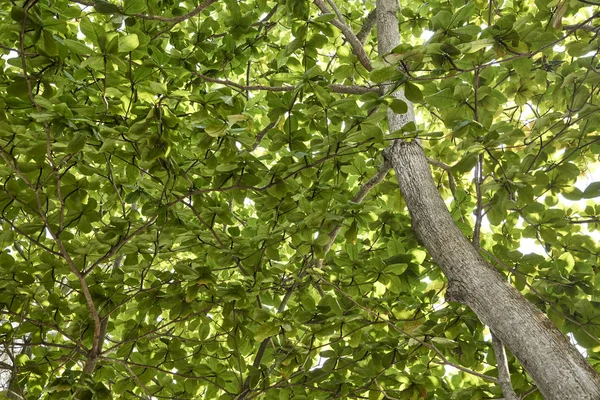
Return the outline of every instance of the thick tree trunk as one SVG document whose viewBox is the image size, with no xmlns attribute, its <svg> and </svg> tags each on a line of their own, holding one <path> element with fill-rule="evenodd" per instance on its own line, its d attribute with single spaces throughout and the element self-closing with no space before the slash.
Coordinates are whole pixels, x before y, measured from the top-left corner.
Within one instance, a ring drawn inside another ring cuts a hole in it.
<svg viewBox="0 0 600 400">
<path fill-rule="evenodd" d="M 498 272 L 478 254 L 476 250 L 455 225 L 434 183 L 422 148 L 417 141 L 405 142 L 397 141 L 385 154 L 394 169 L 402 192 L 409 210 L 414 231 L 446 276 L 449 282 L 446 299 L 467 304 L 513 353 L 532 377 L 546 399 L 600 399 L 600 377 L 546 316 L 524 298 L 518 291 L 508 284 Z"/>
<path fill-rule="evenodd" d="M 385 152 L 385 156 L 395 170 L 398 182 L 411 216 L 412 225 L 416 235 L 445 274 L 449 282 L 446 299 L 460 302 L 470 307 L 478 316 L 511 351 L 532 377 L 546 399 L 600 399 L 600 376 L 549 319 L 503 279 L 501 275 L 486 261 L 463 235 L 454 223 L 450 214 L 434 183 L 424 152 L 419 142 L 414 140 L 410 142 L 398 140 Z M 397 0 L 377 0 L 379 54 L 386 55 L 398 44 Z M 390 110 L 388 115 L 389 131 L 399 130 L 413 115 L 398 116 Z"/>
</svg>

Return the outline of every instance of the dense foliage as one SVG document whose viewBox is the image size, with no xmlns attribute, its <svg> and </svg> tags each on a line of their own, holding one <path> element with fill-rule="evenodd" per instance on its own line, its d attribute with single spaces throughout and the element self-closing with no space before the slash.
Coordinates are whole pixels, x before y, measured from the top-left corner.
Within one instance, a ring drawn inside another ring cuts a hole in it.
<svg viewBox="0 0 600 400">
<path fill-rule="evenodd" d="M 599 251 L 589 233 L 600 228 L 600 207 L 592 200 L 600 195 L 600 181 L 580 191 L 573 183 L 595 165 L 600 151 L 597 89 L 600 83 L 597 8 L 587 1 L 404 1 L 400 23 L 403 44 L 383 60 L 377 50 L 372 1 L 341 1 L 327 14 L 308 1 L 282 0 L 215 1 L 129 0 L 112 3 L 103 1 L 27 0 L 0 4 L 0 106 L 0 324 L 2 383 L 17 398 L 212 398 L 267 398 L 472 399 L 502 397 L 489 332 L 467 308 L 444 301 L 445 280 L 415 237 L 393 173 L 373 188 L 361 203 L 355 194 L 379 170 L 382 150 L 406 132 L 387 132 L 386 109 L 404 113 L 406 104 L 388 95 L 401 85 L 416 108 L 418 127 L 408 126 L 409 137 L 419 137 L 432 163 L 433 174 L 458 226 L 504 275 L 587 352 L 591 365 L 600 364 Z M 513 385 L 517 393 L 541 398 L 520 364 L 509 354 Z M 337 27 L 353 30 L 364 43 L 365 54 L 357 54 Z M 519 253 L 521 238 L 533 238 L 546 250 L 538 254 Z"/>
</svg>

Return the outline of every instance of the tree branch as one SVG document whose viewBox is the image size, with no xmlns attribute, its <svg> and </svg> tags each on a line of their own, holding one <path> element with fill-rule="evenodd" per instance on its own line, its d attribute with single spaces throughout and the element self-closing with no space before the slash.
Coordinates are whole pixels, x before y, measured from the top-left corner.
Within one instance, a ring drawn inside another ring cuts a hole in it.
<svg viewBox="0 0 600 400">
<path fill-rule="evenodd" d="M 149 399 L 153 398 L 152 394 L 140 379 L 131 368 L 127 363 L 123 362 L 124 363 L 120 363 L 127 371 L 130 375 L 136 382 L 141 389 L 145 392 Z"/>
<path fill-rule="evenodd" d="M 583 30 L 587 32 L 591 32 L 598 33 L 600 32 L 600 26 L 595 26 L 588 24 L 577 24 L 573 25 L 565 25 L 561 28 L 564 30 L 570 31 L 577 30 Z"/>
<path fill-rule="evenodd" d="M 362 26 L 360 30 L 356 35 L 361 44 L 364 44 L 369 36 L 377 21 L 377 13 L 376 9 L 371 11 L 365 19 Z"/>
<path fill-rule="evenodd" d="M 427 157 L 427 162 L 431 165 L 438 167 L 444 170 L 448 175 L 449 187 L 453 196 L 455 197 L 456 193 L 456 185 L 454 177 L 451 171 L 451 167 L 448 165 L 438 160 Z"/>
<path fill-rule="evenodd" d="M 194 75 L 208 82 L 220 84 L 236 88 L 245 91 L 260 91 L 283 92 L 289 92 L 295 90 L 296 86 L 280 86 L 258 85 L 244 85 L 225 79 L 213 78 L 198 72 L 189 71 Z M 374 87 L 358 86 L 352 86 L 336 84 L 327 85 L 333 92 L 343 94 L 363 94 L 371 92 L 378 92 L 378 89 Z"/>
<path fill-rule="evenodd" d="M 361 187 L 357 193 L 350 202 L 360 204 L 370 191 L 378 184 L 383 181 L 391 168 L 391 164 L 386 160 L 384 160 L 375 175 Z M 331 231 L 329 234 L 330 239 L 323 249 L 325 255 L 327 254 L 340 232 L 343 226 L 343 223 L 338 223 Z"/>
<path fill-rule="evenodd" d="M 333 0 L 326 0 L 329 5 L 336 15 L 339 21 L 340 21 L 346 25 L 348 25 L 347 24 L 344 17 L 339 9 Z"/>
<path fill-rule="evenodd" d="M 483 323 L 487 324 L 525 367 L 546 399 L 559 400 L 567 398 L 600 398 L 600 376 L 569 341 L 538 308 L 531 303 L 517 290 L 505 281 L 495 268 L 483 259 L 477 250 L 464 236 L 453 219 L 434 182 L 421 144 L 416 141 L 396 140 L 386 152 L 386 158 L 390 160 L 396 173 L 396 177 L 411 217 L 412 226 L 418 238 L 448 279 L 447 300 L 460 302 L 470 307 Z M 379 47 L 380 55 L 388 54 L 399 43 L 399 35 L 397 15 L 397 0 L 377 0 Z M 408 118 L 394 118 L 393 112 L 388 114 L 388 123 L 390 131 L 400 130 Z"/>
<path fill-rule="evenodd" d="M 596 218 L 584 219 L 575 219 L 569 218 L 568 222 L 571 224 L 583 224 L 596 223 L 600 223 L 600 219 Z"/>
<path fill-rule="evenodd" d="M 252 152 L 253 151 L 257 148 L 264 137 L 268 132 L 271 129 L 275 126 L 276 121 L 272 121 L 255 136 L 255 142 L 252 148 Z"/>
<path fill-rule="evenodd" d="M 509 368 L 508 364 L 505 350 L 504 346 L 499 338 L 491 331 L 492 338 L 492 342 L 497 363 L 498 375 L 498 382 L 502 389 L 503 394 L 506 400 L 518 400 L 519 398 L 512 387 Z"/>
<path fill-rule="evenodd" d="M 378 93 L 380 89 L 373 87 L 357 86 L 353 86 L 334 84 L 327 85 L 333 92 L 343 94 L 363 94 L 373 92 Z"/>
<path fill-rule="evenodd" d="M 479 154 L 477 162 L 475 168 L 474 180 L 476 191 L 477 202 L 475 212 L 475 224 L 473 234 L 472 242 L 475 247 L 478 248 L 480 247 L 480 240 L 481 226 L 483 218 L 483 207 L 481 186 L 483 182 L 483 155 Z"/>
<path fill-rule="evenodd" d="M 338 28 L 343 34 L 345 38 L 350 44 L 353 50 L 353 52 L 357 57 L 361 64 L 369 71 L 373 70 L 369 57 L 366 53 L 360 41 L 344 20 L 341 20 L 337 17 L 331 21 L 331 24 Z M 323 0 L 314 0 L 314 4 L 324 13 L 328 14 L 332 12 L 331 11 Z"/>
</svg>

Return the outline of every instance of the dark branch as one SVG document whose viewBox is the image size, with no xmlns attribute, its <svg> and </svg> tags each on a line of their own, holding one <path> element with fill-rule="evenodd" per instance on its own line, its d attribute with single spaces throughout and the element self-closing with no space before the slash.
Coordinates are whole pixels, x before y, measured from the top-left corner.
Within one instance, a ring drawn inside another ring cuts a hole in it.
<svg viewBox="0 0 600 400">
<path fill-rule="evenodd" d="M 595 26 L 588 24 L 578 24 L 574 25 L 564 25 L 561 29 L 570 31 L 577 30 L 583 30 L 587 32 L 591 32 L 598 33 L 600 32 L 600 26 Z"/>
</svg>

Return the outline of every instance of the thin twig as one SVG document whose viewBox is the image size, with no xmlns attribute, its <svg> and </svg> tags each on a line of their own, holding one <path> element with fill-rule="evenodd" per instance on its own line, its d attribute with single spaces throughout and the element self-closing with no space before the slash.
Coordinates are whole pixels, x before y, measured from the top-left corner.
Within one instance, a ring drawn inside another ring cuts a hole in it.
<svg viewBox="0 0 600 400">
<path fill-rule="evenodd" d="M 386 160 L 384 160 L 375 175 L 368 181 L 364 184 L 350 202 L 358 204 L 362 202 L 367 195 L 374 187 L 385 179 L 388 172 L 391 168 L 391 164 Z M 327 254 L 340 232 L 343 226 L 343 223 L 338 223 L 331 231 L 329 234 L 330 239 L 328 243 L 323 247 L 324 254 Z"/>
<path fill-rule="evenodd" d="M 347 24 L 344 17 L 339 9 L 333 0 L 326 0 L 329 5 L 336 15 L 339 20 L 346 25 L 348 25 Z"/>
<path fill-rule="evenodd" d="M 38 55 L 37 53 L 25 52 L 23 52 L 19 49 L 12 48 L 7 46 L 3 45 L 0 44 L 0 48 L 8 51 L 12 51 L 18 54 L 18 55 L 22 55 L 22 54 L 28 57 L 37 57 Z"/>
<path fill-rule="evenodd" d="M 475 247 L 478 248 L 480 247 L 480 239 L 481 227 L 483 216 L 483 209 L 482 196 L 481 185 L 483 182 L 483 154 L 479 154 L 476 166 L 475 167 L 475 173 L 474 177 L 477 200 L 477 203 L 475 211 L 475 224 L 473 234 L 472 242 Z"/>
<path fill-rule="evenodd" d="M 127 363 L 120 363 L 134 379 L 141 389 L 145 392 L 148 397 L 149 398 L 153 398 L 152 394 L 144 384 L 134 372 L 131 368 Z"/>
<path fill-rule="evenodd" d="M 572 31 L 573 30 L 583 30 L 587 32 L 591 32 L 598 33 L 600 32 L 600 26 L 595 26 L 588 24 L 578 24 L 574 25 L 565 25 L 561 28 L 564 30 Z"/>
<path fill-rule="evenodd" d="M 451 171 L 451 167 L 441 161 L 427 157 L 427 162 L 431 165 L 438 167 L 444 170 L 448 175 L 449 186 L 452 194 L 454 198 L 456 195 L 456 185 L 455 180 Z"/>
<path fill-rule="evenodd" d="M 232 87 L 245 91 L 260 91 L 283 92 L 289 92 L 297 89 L 297 86 L 280 86 L 258 85 L 244 85 L 225 79 L 213 78 L 198 72 L 191 71 L 192 74 L 208 82 L 220 84 Z M 336 84 L 331 84 L 327 86 L 334 92 L 342 94 L 363 94 L 371 92 L 378 92 L 378 89 L 374 87 L 358 86 L 352 86 Z"/>
<path fill-rule="evenodd" d="M 501 388 L 506 400 L 518 400 L 518 397 L 513 388 L 511 382 L 509 367 L 504 346 L 500 339 L 491 330 L 492 343 L 496 357 L 499 384 Z"/>
<path fill-rule="evenodd" d="M 275 126 L 276 122 L 277 121 L 272 121 L 255 136 L 255 142 L 252 148 L 252 152 L 253 151 L 260 145 L 260 143 L 264 137 L 268 132 L 271 129 Z"/>
</svg>

